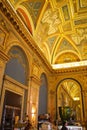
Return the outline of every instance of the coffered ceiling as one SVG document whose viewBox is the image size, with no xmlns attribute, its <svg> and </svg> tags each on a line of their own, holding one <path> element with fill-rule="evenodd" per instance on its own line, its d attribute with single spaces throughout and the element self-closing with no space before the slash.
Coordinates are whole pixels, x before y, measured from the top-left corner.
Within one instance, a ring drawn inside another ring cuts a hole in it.
<svg viewBox="0 0 87 130">
<path fill-rule="evenodd" d="M 18 15 L 24 23 L 27 28 L 31 34 L 36 43 L 39 48 L 43 53 L 46 58 L 51 65 L 53 64 L 72 63 L 80 61 L 80 62 L 85 61 L 87 60 L 87 0 L 9 0 L 8 3 L 9 1 L 11 5 L 17 13 Z"/>
</svg>

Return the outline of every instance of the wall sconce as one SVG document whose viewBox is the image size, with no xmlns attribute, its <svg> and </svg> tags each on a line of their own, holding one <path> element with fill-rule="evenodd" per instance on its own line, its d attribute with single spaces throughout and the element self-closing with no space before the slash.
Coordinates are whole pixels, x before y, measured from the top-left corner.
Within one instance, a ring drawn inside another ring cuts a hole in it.
<svg viewBox="0 0 87 130">
<path fill-rule="evenodd" d="M 17 124 L 19 120 L 19 116 L 15 116 L 15 124 Z"/>
<path fill-rule="evenodd" d="M 35 121 L 35 117 L 36 111 L 35 107 L 32 107 L 32 121 L 34 122 Z"/>
</svg>

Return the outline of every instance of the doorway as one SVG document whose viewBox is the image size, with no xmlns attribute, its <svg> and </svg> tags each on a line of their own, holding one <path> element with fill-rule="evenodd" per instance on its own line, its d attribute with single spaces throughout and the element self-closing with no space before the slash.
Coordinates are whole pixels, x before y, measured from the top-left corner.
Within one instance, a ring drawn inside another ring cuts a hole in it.
<svg viewBox="0 0 87 130">
<path fill-rule="evenodd" d="M 83 103 L 81 102 L 83 102 L 82 98 L 83 100 L 82 95 L 82 88 L 80 84 L 76 80 L 71 78 L 68 78 L 63 80 L 58 84 L 56 94 L 57 95 L 56 100 L 56 115 L 59 122 L 63 120 L 67 120 L 71 123 L 74 122 L 81 122 L 83 118 Z M 72 119 L 72 122 L 71 121 Z"/>
<path fill-rule="evenodd" d="M 6 90 L 5 93 L 4 106 L 2 107 L 4 107 L 3 111 L 2 122 L 2 127 L 1 125 L 2 129 L 3 130 L 13 130 L 15 122 L 15 117 L 18 117 L 20 121 L 21 115 L 21 108 L 22 96 L 10 91 Z"/>
</svg>

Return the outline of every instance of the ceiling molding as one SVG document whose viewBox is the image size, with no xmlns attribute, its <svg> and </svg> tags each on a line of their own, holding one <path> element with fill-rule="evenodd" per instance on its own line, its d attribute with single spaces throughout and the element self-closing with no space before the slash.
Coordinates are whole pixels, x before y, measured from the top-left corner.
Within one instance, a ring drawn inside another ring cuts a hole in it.
<svg viewBox="0 0 87 130">
<path fill-rule="evenodd" d="M 75 73 L 81 74 L 85 74 L 85 71 L 87 74 L 87 66 L 79 66 L 79 67 L 65 68 L 54 70 L 53 70 L 52 74 L 56 75 L 67 74 L 67 76 L 70 72 L 70 76 L 72 74 L 77 74 Z"/>
</svg>

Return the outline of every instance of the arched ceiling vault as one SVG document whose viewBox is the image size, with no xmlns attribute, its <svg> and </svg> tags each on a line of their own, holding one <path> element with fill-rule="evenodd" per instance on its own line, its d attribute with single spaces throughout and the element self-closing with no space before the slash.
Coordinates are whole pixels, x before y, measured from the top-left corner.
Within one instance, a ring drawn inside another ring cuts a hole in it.
<svg viewBox="0 0 87 130">
<path fill-rule="evenodd" d="M 9 0 L 15 10 L 16 12 L 17 10 L 18 15 L 22 20 L 33 37 L 37 45 L 43 53 L 43 54 L 49 62 L 51 64 L 69 63 L 74 62 L 87 60 L 87 2 L 84 0 Z"/>
</svg>

